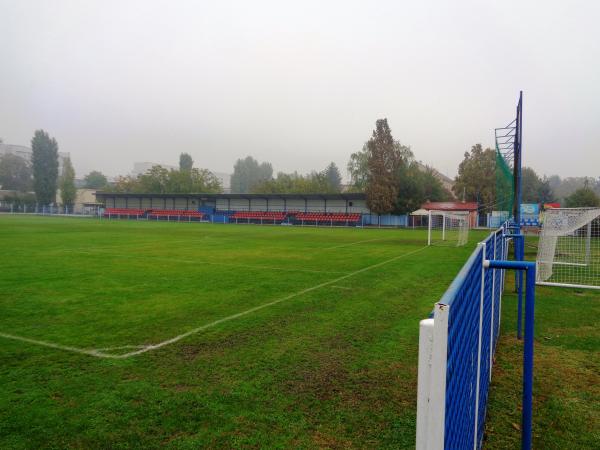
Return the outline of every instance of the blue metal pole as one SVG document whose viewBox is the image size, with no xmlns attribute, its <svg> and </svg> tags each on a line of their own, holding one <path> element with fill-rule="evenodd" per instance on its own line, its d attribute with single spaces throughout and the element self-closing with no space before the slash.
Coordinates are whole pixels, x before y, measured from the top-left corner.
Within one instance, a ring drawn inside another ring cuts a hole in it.
<svg viewBox="0 0 600 450">
<path fill-rule="evenodd" d="M 526 274 L 526 295 L 525 318 L 525 330 L 523 380 L 523 396 L 522 437 L 522 448 L 525 450 L 531 449 L 532 443 L 532 400 L 533 378 L 534 338 L 535 283 L 536 275 L 536 268 L 533 262 L 532 266 L 527 269 Z"/>
<path fill-rule="evenodd" d="M 485 266 L 489 268 L 504 269 L 512 269 L 526 272 L 525 340 L 524 345 L 523 368 L 522 418 L 522 450 L 530 450 L 532 445 L 532 407 L 533 373 L 534 339 L 535 286 L 536 270 L 535 262 L 490 260 L 485 262 Z"/>
</svg>

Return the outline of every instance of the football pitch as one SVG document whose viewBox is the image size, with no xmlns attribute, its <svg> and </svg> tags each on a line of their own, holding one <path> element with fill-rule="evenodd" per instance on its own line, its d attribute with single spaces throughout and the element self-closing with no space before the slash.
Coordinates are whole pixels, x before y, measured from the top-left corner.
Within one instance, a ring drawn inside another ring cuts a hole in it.
<svg viewBox="0 0 600 450">
<path fill-rule="evenodd" d="M 466 247 L 426 246 L 426 231 L 149 222 L 4 215 L 0 217 L 0 247 L 3 253 L 0 282 L 0 448 L 134 448 L 265 447 L 326 448 L 371 447 L 410 448 L 414 446 L 419 321 L 427 316 L 485 232 L 472 232 Z"/>
</svg>

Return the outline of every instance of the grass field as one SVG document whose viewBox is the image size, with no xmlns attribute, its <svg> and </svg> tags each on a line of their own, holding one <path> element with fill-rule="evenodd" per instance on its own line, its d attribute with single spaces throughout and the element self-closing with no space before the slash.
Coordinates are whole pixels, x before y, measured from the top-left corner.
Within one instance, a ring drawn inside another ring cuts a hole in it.
<svg viewBox="0 0 600 450">
<path fill-rule="evenodd" d="M 427 315 L 466 260 L 481 233 L 473 232 L 467 247 L 425 247 L 426 235 L 423 231 L 196 224 L 0 216 L 0 247 L 4 256 L 0 281 L 0 448 L 161 448 L 236 447 L 413 448 L 415 428 L 418 322 Z M 544 361 L 536 375 L 534 430 L 539 448 L 560 448 L 560 442 L 583 448 L 598 437 L 599 294 L 545 289 L 537 304 L 538 360 Z M 517 447 L 519 414 L 521 347 L 514 342 L 514 297 L 507 294 L 500 348 L 489 413 L 487 448 Z M 561 369 L 563 361 L 577 381 L 567 390 L 549 386 L 547 379 L 572 385 Z"/>
</svg>

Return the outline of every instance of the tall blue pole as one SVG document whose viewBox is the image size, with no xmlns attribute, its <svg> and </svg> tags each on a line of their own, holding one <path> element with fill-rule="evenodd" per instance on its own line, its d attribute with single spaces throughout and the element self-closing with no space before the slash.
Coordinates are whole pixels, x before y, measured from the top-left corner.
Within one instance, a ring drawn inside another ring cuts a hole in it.
<svg viewBox="0 0 600 450">
<path fill-rule="evenodd" d="M 524 347 L 523 386 L 522 445 L 523 450 L 529 450 L 532 446 L 532 401 L 533 379 L 534 338 L 535 283 L 536 275 L 536 268 L 534 263 L 526 270 L 526 295 L 525 318 L 525 338 Z"/>
<path fill-rule="evenodd" d="M 523 364 L 523 381 L 522 404 L 522 450 L 530 450 L 532 445 L 532 410 L 533 376 L 534 338 L 535 287 L 536 269 L 534 262 L 518 261 L 490 260 L 485 262 L 485 266 L 494 269 L 512 269 L 526 272 L 525 322 L 525 334 Z"/>
</svg>

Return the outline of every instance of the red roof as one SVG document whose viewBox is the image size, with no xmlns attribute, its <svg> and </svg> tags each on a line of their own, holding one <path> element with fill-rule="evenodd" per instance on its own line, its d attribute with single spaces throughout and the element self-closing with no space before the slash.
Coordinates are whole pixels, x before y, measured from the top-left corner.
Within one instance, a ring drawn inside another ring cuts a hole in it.
<svg viewBox="0 0 600 450">
<path fill-rule="evenodd" d="M 429 210 L 454 211 L 475 211 L 479 208 L 477 202 L 425 202 L 421 207 L 422 209 Z"/>
</svg>

